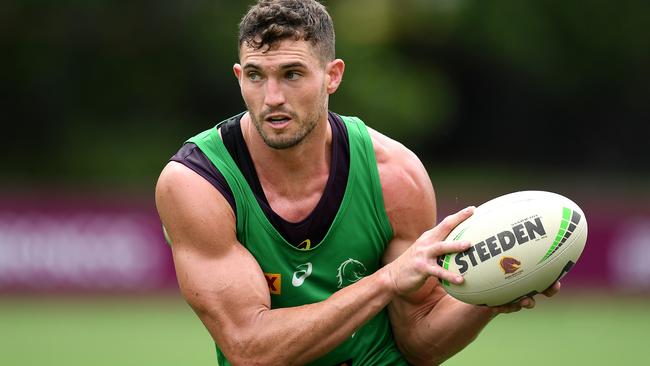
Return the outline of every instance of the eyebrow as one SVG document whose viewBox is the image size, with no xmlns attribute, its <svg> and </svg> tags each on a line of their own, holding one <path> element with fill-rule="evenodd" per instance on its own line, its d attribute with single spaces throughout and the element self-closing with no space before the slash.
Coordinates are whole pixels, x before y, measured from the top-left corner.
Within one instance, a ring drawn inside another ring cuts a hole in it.
<svg viewBox="0 0 650 366">
<path fill-rule="evenodd" d="M 306 68 L 306 65 L 301 62 L 292 62 L 294 63 L 290 63 L 282 65 L 279 67 L 282 69 L 296 68 L 297 67 Z"/>
<path fill-rule="evenodd" d="M 248 63 L 244 65 L 243 69 L 260 69 L 260 67 L 258 65 L 250 63 Z"/>
<path fill-rule="evenodd" d="M 298 68 L 306 68 L 305 64 L 301 62 L 291 62 L 293 63 L 289 63 L 280 65 L 280 69 L 285 70 L 283 69 Z M 243 69 L 251 69 L 260 70 L 261 68 L 258 64 L 252 63 L 249 62 L 244 65 Z"/>
</svg>

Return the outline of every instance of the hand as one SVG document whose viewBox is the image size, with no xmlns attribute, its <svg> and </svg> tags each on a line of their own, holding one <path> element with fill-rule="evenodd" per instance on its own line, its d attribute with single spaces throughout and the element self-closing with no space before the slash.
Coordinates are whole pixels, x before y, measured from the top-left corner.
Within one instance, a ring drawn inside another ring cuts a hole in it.
<svg viewBox="0 0 650 366">
<path fill-rule="evenodd" d="M 473 214 L 474 207 L 469 207 L 447 217 L 435 227 L 423 233 L 405 252 L 389 265 L 389 274 L 396 292 L 400 295 L 408 294 L 419 289 L 429 277 L 435 277 L 460 285 L 463 281 L 463 277 L 446 270 L 437 264 L 437 257 L 449 253 L 461 252 L 469 248 L 471 244 L 469 241 L 445 241 L 445 239 L 454 228 Z"/>
<path fill-rule="evenodd" d="M 510 313 L 519 311 L 523 308 L 528 309 L 532 309 L 536 306 L 535 298 L 527 296 L 514 303 L 504 305 L 492 308 L 495 315 L 503 313 Z M 541 293 L 547 297 L 551 297 L 558 293 L 561 287 L 561 283 L 559 281 L 555 283 L 550 287 Z"/>
</svg>

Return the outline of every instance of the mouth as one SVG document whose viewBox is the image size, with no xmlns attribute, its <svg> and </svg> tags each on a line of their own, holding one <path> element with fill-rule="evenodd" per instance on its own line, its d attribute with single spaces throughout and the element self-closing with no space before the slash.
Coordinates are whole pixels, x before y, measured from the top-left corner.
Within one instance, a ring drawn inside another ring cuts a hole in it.
<svg viewBox="0 0 650 366">
<path fill-rule="evenodd" d="M 289 124 L 291 120 L 290 116 L 286 114 L 272 114 L 267 116 L 264 120 L 268 123 L 274 128 L 282 128 Z"/>
</svg>

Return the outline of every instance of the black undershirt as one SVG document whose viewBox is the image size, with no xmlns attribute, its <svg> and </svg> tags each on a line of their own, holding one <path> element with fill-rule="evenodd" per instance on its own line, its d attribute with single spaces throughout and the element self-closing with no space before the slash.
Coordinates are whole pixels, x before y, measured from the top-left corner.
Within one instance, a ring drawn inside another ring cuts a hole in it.
<svg viewBox="0 0 650 366">
<path fill-rule="evenodd" d="M 300 222 L 294 223 L 285 220 L 271 209 L 256 172 L 255 167 L 243 137 L 240 124 L 243 113 L 229 119 L 220 124 L 222 138 L 225 146 L 247 181 L 264 213 L 270 222 L 283 237 L 288 242 L 298 247 L 305 247 L 308 239 L 312 248 L 322 241 L 329 229 L 338 211 L 344 195 L 348 177 L 350 160 L 348 134 L 343 122 L 336 113 L 329 112 L 328 117 L 332 132 L 332 152 L 330 172 L 322 197 L 312 212 Z M 169 160 L 181 163 L 188 167 L 207 180 L 221 192 L 236 214 L 236 206 L 233 194 L 224 177 L 195 144 L 187 143 Z"/>
</svg>

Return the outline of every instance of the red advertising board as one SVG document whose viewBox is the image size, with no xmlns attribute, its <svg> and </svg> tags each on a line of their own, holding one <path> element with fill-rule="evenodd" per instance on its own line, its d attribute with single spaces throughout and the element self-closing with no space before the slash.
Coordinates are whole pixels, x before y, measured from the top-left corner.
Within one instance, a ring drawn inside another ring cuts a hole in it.
<svg viewBox="0 0 650 366">
<path fill-rule="evenodd" d="M 115 291 L 146 291 L 172 288 L 176 286 L 170 248 L 164 241 L 159 220 L 152 200 L 113 197 L 107 198 L 32 196 L 19 198 L 0 198 L 0 292 Z M 572 287 L 617 288 L 634 291 L 650 291 L 650 216 L 649 205 L 641 201 L 604 200 L 602 196 L 579 201 L 589 223 L 589 233 L 586 247 L 579 261 L 562 282 Z M 442 202 L 439 210 L 441 217 L 455 210 Z"/>
<path fill-rule="evenodd" d="M 26 197 L 0 200 L 0 291 L 60 291 L 65 290 L 86 291 L 132 291 L 153 290 L 174 286 L 175 281 L 169 247 L 165 244 L 161 231 L 161 226 L 152 203 L 135 200 L 115 198 L 101 199 L 68 197 L 64 198 Z"/>
</svg>

